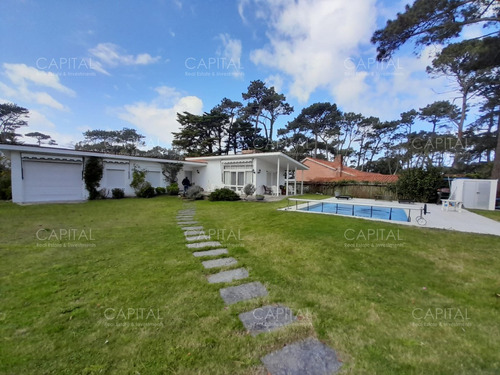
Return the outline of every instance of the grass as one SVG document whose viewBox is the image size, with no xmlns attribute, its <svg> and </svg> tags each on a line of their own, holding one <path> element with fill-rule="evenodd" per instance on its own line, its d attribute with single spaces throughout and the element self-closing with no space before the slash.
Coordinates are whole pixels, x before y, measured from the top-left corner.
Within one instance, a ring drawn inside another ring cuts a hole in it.
<svg viewBox="0 0 500 375">
<path fill-rule="evenodd" d="M 343 363 L 342 374 L 494 374 L 500 371 L 498 352 L 500 337 L 498 318 L 500 311 L 500 248 L 497 237 L 402 226 L 359 219 L 278 211 L 286 202 L 263 203 L 245 202 L 195 202 L 197 220 L 229 250 L 229 254 L 250 271 L 249 281 L 260 281 L 268 288 L 270 296 L 225 307 L 217 292 L 220 286 L 207 284 L 205 276 L 217 270 L 207 271 L 185 246 L 184 236 L 175 223 L 175 214 L 185 205 L 175 197 L 97 201 L 71 205 L 20 206 L 0 202 L 0 223 L 2 230 L 0 241 L 0 373 L 117 374 L 266 374 L 258 358 L 298 339 L 314 336 L 336 349 Z M 270 334 L 253 337 L 247 334 L 238 319 L 240 313 L 268 303 L 284 303 L 301 317 L 296 324 Z M 81 239 L 45 238 L 61 229 L 75 229 Z M 450 319 L 438 315 L 440 309 L 451 309 L 454 316 Z M 456 317 L 457 310 L 467 319 Z"/>
<path fill-rule="evenodd" d="M 491 211 L 487 210 L 469 210 L 475 213 L 486 217 L 496 221 L 500 221 L 500 210 Z"/>
</svg>

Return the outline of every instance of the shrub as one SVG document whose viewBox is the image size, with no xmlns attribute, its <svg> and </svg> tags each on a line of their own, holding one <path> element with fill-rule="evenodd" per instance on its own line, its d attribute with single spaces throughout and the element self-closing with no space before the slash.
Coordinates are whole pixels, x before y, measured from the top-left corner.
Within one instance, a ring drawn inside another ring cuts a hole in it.
<svg viewBox="0 0 500 375">
<path fill-rule="evenodd" d="M 121 199 L 125 197 L 124 189 L 117 188 L 113 188 L 115 189 L 112 189 L 112 198 L 115 199 Z"/>
<path fill-rule="evenodd" d="M 10 170 L 3 170 L 5 171 L 0 171 L 0 200 L 8 200 L 12 199 L 11 182 L 11 174 Z"/>
<path fill-rule="evenodd" d="M 101 180 L 103 175 L 103 167 L 101 159 L 97 157 L 89 157 L 85 165 L 84 176 L 85 186 L 89 194 L 88 200 L 93 200 L 100 198 L 100 193 L 97 189 L 100 185 Z"/>
<path fill-rule="evenodd" d="M 130 185 L 134 190 L 136 194 L 142 189 L 145 182 L 146 176 L 146 170 L 140 169 L 135 166 L 134 167 L 133 172 L 132 177 L 133 175 L 132 181 Z"/>
<path fill-rule="evenodd" d="M 186 197 L 193 200 L 202 199 L 203 197 L 203 193 L 202 195 L 203 190 L 200 186 L 196 185 L 192 185 L 187 191 L 186 193 Z"/>
<path fill-rule="evenodd" d="M 405 170 L 401 173 L 398 180 L 394 186 L 397 192 L 399 199 L 409 199 L 421 202 L 427 202 L 436 201 L 437 193 L 437 189 L 441 187 L 442 177 L 440 169 L 436 168 L 430 168 L 426 170 L 419 168 L 410 168 L 412 169 Z"/>
<path fill-rule="evenodd" d="M 253 195 L 255 191 L 255 186 L 252 184 L 248 184 L 244 186 L 243 191 L 246 195 L 247 196 Z"/>
<path fill-rule="evenodd" d="M 161 195 L 166 193 L 166 189 L 163 187 L 156 187 L 155 190 L 157 195 Z"/>
<path fill-rule="evenodd" d="M 209 195 L 209 200 L 212 201 L 233 201 L 240 200 L 240 196 L 234 191 L 230 189 L 226 188 L 221 188 L 223 189 L 217 189 Z"/>
<path fill-rule="evenodd" d="M 134 167 L 133 172 L 133 176 L 132 181 L 130 185 L 134 190 L 137 197 L 144 198 L 150 198 L 155 196 L 155 188 L 152 187 L 150 183 L 146 181 L 146 175 L 147 171 L 136 167 Z"/>
<path fill-rule="evenodd" d="M 171 183 L 167 188 L 167 194 L 172 195 L 178 195 L 179 193 L 179 187 L 177 183 Z"/>
<path fill-rule="evenodd" d="M 149 182 L 144 182 L 141 187 L 136 193 L 137 197 L 144 198 L 151 198 L 155 196 L 155 188 L 153 188 Z"/>
</svg>

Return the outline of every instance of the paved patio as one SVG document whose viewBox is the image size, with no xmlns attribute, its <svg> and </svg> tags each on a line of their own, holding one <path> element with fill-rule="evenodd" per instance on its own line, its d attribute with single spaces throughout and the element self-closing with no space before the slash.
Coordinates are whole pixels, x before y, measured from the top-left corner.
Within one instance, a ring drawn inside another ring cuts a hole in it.
<svg viewBox="0 0 500 375">
<path fill-rule="evenodd" d="M 402 204 L 396 201 L 386 201 L 356 198 L 347 200 L 332 198 L 322 199 L 314 202 L 324 202 L 344 204 L 359 204 L 400 208 L 404 209 L 408 215 L 408 210 L 411 210 L 411 222 L 391 221 L 392 223 L 397 224 L 458 231 L 463 232 L 483 234 L 488 234 L 500 236 L 500 222 L 487 218 L 464 209 L 460 212 L 452 211 L 442 211 L 440 205 L 432 204 L 427 204 L 427 208 L 428 214 L 424 216 L 426 223 L 424 226 L 417 223 L 416 218 L 419 214 L 419 209 L 424 207 L 424 203 Z M 290 200 L 290 207 L 284 210 L 295 211 L 295 202 Z M 299 202 L 298 209 L 306 206 L 308 204 Z M 306 213 L 329 215 L 328 213 L 321 213 L 302 211 Z M 368 218 L 363 218 L 367 220 L 388 221 Z"/>
</svg>

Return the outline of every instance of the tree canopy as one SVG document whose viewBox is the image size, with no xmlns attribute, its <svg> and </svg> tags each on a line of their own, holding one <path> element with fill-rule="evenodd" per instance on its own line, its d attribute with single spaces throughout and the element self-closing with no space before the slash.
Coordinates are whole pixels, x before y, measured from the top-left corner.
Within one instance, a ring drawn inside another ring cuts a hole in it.
<svg viewBox="0 0 500 375">
<path fill-rule="evenodd" d="M 0 143 L 18 143 L 18 138 L 23 136 L 16 132 L 20 128 L 24 126 L 28 126 L 29 111 L 25 108 L 24 108 L 12 103 L 4 103 L 0 105 Z"/>
<path fill-rule="evenodd" d="M 488 40 L 487 45 L 488 54 L 498 55 L 498 47 L 495 51 L 494 45 L 498 46 L 498 30 L 494 30 L 500 21 L 500 2 L 496 0 L 417 0 L 411 5 L 406 5 L 404 13 L 398 13 L 395 20 L 389 20 L 384 28 L 376 31 L 373 35 L 371 41 L 377 45 L 378 59 L 383 60 L 391 57 L 393 53 L 410 40 L 414 40 L 417 46 L 422 46 L 434 44 L 441 44 L 459 36 L 464 27 L 476 24 L 480 24 L 486 27 L 493 26 L 492 34 L 497 36 Z M 481 68 L 484 68 L 495 61 L 486 59 Z"/>
</svg>

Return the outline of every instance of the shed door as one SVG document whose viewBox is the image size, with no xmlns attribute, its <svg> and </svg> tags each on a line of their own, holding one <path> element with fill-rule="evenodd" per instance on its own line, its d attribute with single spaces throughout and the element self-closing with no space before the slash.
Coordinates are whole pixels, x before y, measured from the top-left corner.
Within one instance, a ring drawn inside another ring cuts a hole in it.
<svg viewBox="0 0 500 375">
<path fill-rule="evenodd" d="M 467 208 L 488 210 L 489 208 L 490 191 L 491 187 L 490 183 L 486 181 L 464 181 L 464 189 L 463 196 L 464 206 Z"/>
<path fill-rule="evenodd" d="M 82 177 L 82 163 L 76 163 L 60 162 L 56 161 L 52 162 L 32 161 L 25 160 L 23 163 L 24 202 L 62 201 L 74 201 L 83 200 L 82 189 L 83 184 Z"/>
</svg>

